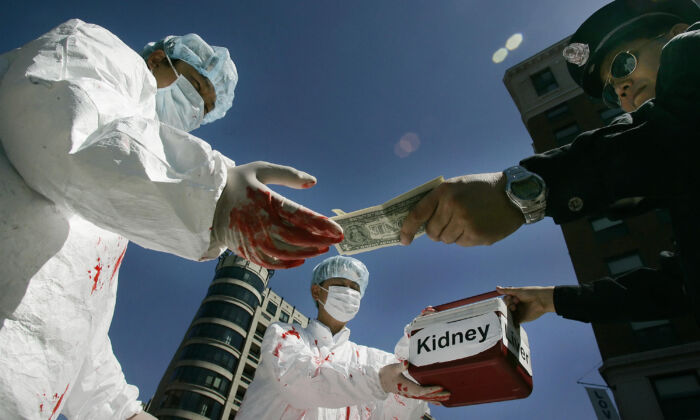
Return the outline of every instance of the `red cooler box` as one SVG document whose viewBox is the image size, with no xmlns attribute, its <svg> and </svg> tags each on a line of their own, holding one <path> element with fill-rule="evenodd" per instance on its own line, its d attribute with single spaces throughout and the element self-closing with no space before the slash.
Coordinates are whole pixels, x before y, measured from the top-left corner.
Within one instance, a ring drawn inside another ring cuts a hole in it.
<svg viewBox="0 0 700 420">
<path fill-rule="evenodd" d="M 527 335 L 522 327 L 514 324 L 513 319 L 505 304 L 496 291 L 434 307 L 438 312 L 418 317 L 411 323 L 409 362 L 409 374 L 421 384 L 442 386 L 451 393 L 450 399 L 441 404 L 451 407 L 523 398 L 531 393 L 533 385 L 530 353 Z"/>
</svg>

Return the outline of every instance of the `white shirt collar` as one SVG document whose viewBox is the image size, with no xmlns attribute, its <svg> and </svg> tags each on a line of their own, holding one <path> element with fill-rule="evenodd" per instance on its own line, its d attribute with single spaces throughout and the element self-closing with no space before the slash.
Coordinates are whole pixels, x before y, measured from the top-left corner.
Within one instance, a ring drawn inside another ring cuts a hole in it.
<svg viewBox="0 0 700 420">
<path fill-rule="evenodd" d="M 330 345 L 336 346 L 348 341 L 350 336 L 350 329 L 345 326 L 339 332 L 334 335 L 332 335 L 329 327 L 315 319 L 310 319 L 307 328 L 307 330 L 314 339 L 318 340 L 319 344 Z"/>
</svg>

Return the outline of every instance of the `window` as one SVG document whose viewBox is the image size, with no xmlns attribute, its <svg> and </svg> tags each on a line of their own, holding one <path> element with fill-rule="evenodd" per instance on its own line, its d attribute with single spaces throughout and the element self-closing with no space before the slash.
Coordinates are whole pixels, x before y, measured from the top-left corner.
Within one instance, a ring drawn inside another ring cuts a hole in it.
<svg viewBox="0 0 700 420">
<path fill-rule="evenodd" d="M 293 319 L 292 323 L 296 325 L 301 326 L 301 322 L 297 319 Z"/>
<path fill-rule="evenodd" d="M 537 73 L 532 75 L 531 78 L 533 85 L 538 96 L 541 96 L 545 94 L 558 88 L 558 85 L 554 76 L 550 69 L 547 68 Z"/>
<path fill-rule="evenodd" d="M 600 111 L 600 116 L 601 120 L 604 125 L 608 125 L 618 116 L 624 113 L 624 112 L 621 108 L 617 108 L 609 109 L 611 108 L 607 108 L 605 109 Z"/>
<path fill-rule="evenodd" d="M 256 308 L 260 303 L 258 296 L 253 293 L 249 290 L 239 285 L 228 283 L 217 283 L 210 286 L 207 296 L 216 295 L 220 295 L 229 296 L 241 300 L 253 308 Z"/>
<path fill-rule="evenodd" d="M 599 241 L 603 242 L 614 238 L 623 236 L 629 233 L 629 231 L 625 223 L 621 220 L 611 220 L 606 217 L 600 217 L 590 220 L 591 226 L 595 236 Z"/>
<path fill-rule="evenodd" d="M 614 276 L 624 273 L 643 266 L 643 264 L 640 254 L 636 253 L 628 254 L 623 256 L 612 258 L 607 260 L 607 264 L 610 274 Z"/>
<path fill-rule="evenodd" d="M 241 307 L 234 304 L 220 301 L 209 301 L 202 305 L 196 316 L 197 318 L 208 317 L 220 318 L 234 323 L 242 327 L 247 330 L 250 324 L 252 318 L 251 314 Z"/>
<path fill-rule="evenodd" d="M 244 337 L 237 332 L 227 327 L 221 325 L 208 323 L 194 325 L 187 338 L 208 338 L 213 339 L 231 346 L 240 350 L 244 341 Z"/>
<path fill-rule="evenodd" d="M 282 311 L 281 310 L 279 318 L 281 322 L 288 322 L 289 318 L 289 316 L 286 312 Z"/>
<path fill-rule="evenodd" d="M 579 127 L 576 123 L 573 123 L 557 130 L 554 133 L 555 138 L 558 146 L 562 146 L 571 143 L 581 131 Z"/>
<path fill-rule="evenodd" d="M 230 371 L 233 372 L 238 361 L 234 355 L 218 347 L 199 343 L 195 344 L 190 344 L 183 349 L 179 360 L 199 360 L 213 363 L 225 368 Z"/>
<path fill-rule="evenodd" d="M 548 120 L 553 121 L 558 119 L 566 115 L 570 114 L 570 110 L 567 103 L 563 103 L 550 109 L 546 112 L 546 116 Z"/>
<path fill-rule="evenodd" d="M 659 404 L 666 419 L 687 419 L 700 418 L 700 382 L 695 372 L 686 372 L 669 376 L 650 378 L 656 392 L 658 398 Z"/>
<path fill-rule="evenodd" d="M 276 314 L 277 310 L 277 305 L 270 301 L 267 305 L 266 310 L 268 313 L 274 316 Z"/>
<path fill-rule="evenodd" d="M 265 284 L 261 278 L 247 270 L 240 267 L 232 266 L 226 266 L 218 270 L 215 275 L 214 279 L 225 278 L 230 278 L 240 280 L 252 285 L 261 295 L 265 289 Z"/>
<path fill-rule="evenodd" d="M 211 370 L 199 367 L 191 366 L 180 366 L 174 370 L 171 380 L 181 382 L 203 386 L 213 390 L 219 393 L 223 396 L 227 396 L 231 382 L 223 376 Z"/>
<path fill-rule="evenodd" d="M 652 320 L 654 321 L 634 322 L 630 323 L 638 347 L 643 351 L 671 346 L 679 344 L 679 340 L 669 320 Z"/>
<path fill-rule="evenodd" d="M 170 390 L 165 392 L 165 398 L 161 404 L 161 408 L 178 408 L 196 413 L 208 418 L 214 419 L 219 417 L 222 405 L 210 398 L 194 392 L 179 390 Z"/>
</svg>

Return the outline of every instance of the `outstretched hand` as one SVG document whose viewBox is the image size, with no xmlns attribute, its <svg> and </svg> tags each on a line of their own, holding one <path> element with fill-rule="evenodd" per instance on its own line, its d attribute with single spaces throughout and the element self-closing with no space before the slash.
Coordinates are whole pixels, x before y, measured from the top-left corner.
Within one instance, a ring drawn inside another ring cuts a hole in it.
<svg viewBox="0 0 700 420">
<path fill-rule="evenodd" d="M 408 362 L 407 361 L 387 365 L 381 368 L 379 372 L 379 377 L 382 388 L 385 392 L 398 394 L 408 398 L 424 400 L 430 402 L 437 402 L 449 400 L 450 392 L 446 391 L 440 386 L 422 386 L 406 378 L 402 373 L 408 369 Z"/>
<path fill-rule="evenodd" d="M 504 301 L 508 308 L 514 315 L 516 322 L 523 323 L 535 320 L 547 312 L 555 312 L 553 297 L 554 286 L 544 287 L 523 287 L 519 288 L 513 287 L 502 287 L 498 286 L 496 290 L 501 294 L 505 295 Z"/>
<path fill-rule="evenodd" d="M 433 240 L 449 244 L 454 243 L 463 246 L 490 245 L 510 235 L 524 223 L 524 216 L 508 199 L 505 192 L 506 179 L 502 172 L 460 176 L 449 179 L 434 189 L 416 204 L 403 223 L 400 235 L 402 244 L 406 245 L 410 244 L 419 228 L 426 223 L 426 233 Z"/>
<path fill-rule="evenodd" d="M 241 256 L 257 264 L 271 269 L 290 268 L 303 264 L 305 259 L 327 252 L 330 245 L 341 242 L 343 238 L 342 228 L 331 220 L 284 197 L 269 189 L 265 184 L 276 184 L 298 189 L 312 187 L 317 182 L 313 176 L 288 166 L 283 166 L 265 162 L 254 162 L 229 169 L 226 186 L 217 204 L 212 231 L 212 242 L 223 244 Z"/>
</svg>

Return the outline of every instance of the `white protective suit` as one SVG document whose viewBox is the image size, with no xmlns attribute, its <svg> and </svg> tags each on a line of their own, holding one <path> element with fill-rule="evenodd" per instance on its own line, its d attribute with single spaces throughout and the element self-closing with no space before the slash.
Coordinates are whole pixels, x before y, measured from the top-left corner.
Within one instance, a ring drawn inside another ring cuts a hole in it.
<svg viewBox="0 0 700 420">
<path fill-rule="evenodd" d="M 0 419 L 56 419 L 61 411 L 70 419 L 125 419 L 141 411 L 137 388 L 127 384 L 107 336 L 115 304 L 119 267 L 129 241 L 196 261 L 208 252 L 214 209 L 226 181 L 226 169 L 234 164 L 200 139 L 160 123 L 155 112 L 156 82 L 141 56 L 103 28 L 72 19 L 25 46 L 0 56 L 0 273 Z"/>
<path fill-rule="evenodd" d="M 429 411 L 426 402 L 384 392 L 380 384 L 378 373 L 383 366 L 398 362 L 394 355 L 381 350 L 355 344 L 349 340 L 350 330 L 345 328 L 333 336 L 328 327 L 315 320 L 310 320 L 307 328 L 283 323 L 272 323 L 266 330 L 261 349 L 261 362 L 256 371 L 255 377 L 245 395 L 243 403 L 236 417 L 237 420 L 318 419 L 326 420 L 383 419 L 419 419 Z"/>
</svg>

